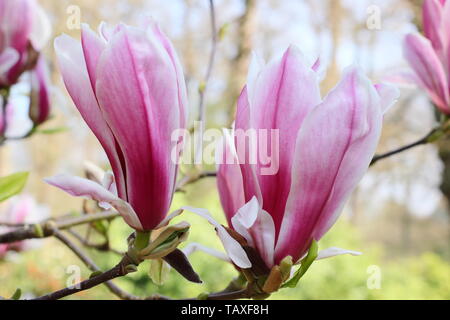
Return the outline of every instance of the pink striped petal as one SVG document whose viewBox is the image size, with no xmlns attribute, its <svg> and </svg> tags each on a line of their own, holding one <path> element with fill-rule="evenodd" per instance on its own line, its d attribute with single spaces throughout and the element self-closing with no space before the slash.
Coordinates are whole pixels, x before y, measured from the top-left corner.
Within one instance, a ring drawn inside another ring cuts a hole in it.
<svg viewBox="0 0 450 320">
<path fill-rule="evenodd" d="M 90 180 L 78 177 L 66 175 L 58 175 L 50 178 L 44 179 L 45 182 L 62 190 L 75 197 L 85 197 L 101 202 L 106 202 L 116 209 L 123 217 L 126 222 L 134 229 L 142 231 L 143 228 L 133 208 L 126 202 L 119 198 L 99 184 Z"/>
<path fill-rule="evenodd" d="M 404 54 L 410 65 L 415 71 L 423 86 L 427 91 L 432 100 L 440 110 L 446 113 L 450 113 L 450 102 L 448 86 L 448 81 L 445 72 L 444 67 L 435 52 L 430 42 L 430 41 L 419 35 L 414 35 L 410 34 L 405 38 L 404 47 Z"/>
<path fill-rule="evenodd" d="M 239 243 L 229 235 L 229 234 L 223 226 L 212 218 L 209 213 L 206 209 L 195 208 L 187 206 L 181 208 L 194 213 L 202 217 L 207 220 L 210 224 L 214 226 L 219 237 L 223 245 L 225 250 L 233 263 L 239 267 L 245 269 L 251 268 L 252 264 L 248 258 L 246 253 Z"/>
<path fill-rule="evenodd" d="M 394 86 L 388 84 L 382 83 L 378 84 L 376 84 L 375 87 L 380 97 L 381 101 L 382 113 L 386 113 L 390 107 L 392 107 L 397 101 L 400 95 L 400 91 Z"/>
<path fill-rule="evenodd" d="M 443 6 L 439 0 L 425 0 L 423 6 L 423 11 L 422 9 L 423 17 L 423 27 L 425 36 L 430 40 L 433 47 L 437 52 L 441 53 L 444 48 L 443 39 L 443 31 L 441 27 Z"/>
<path fill-rule="evenodd" d="M 176 143 L 170 140 L 173 130 L 180 128 L 179 99 L 176 73 L 169 55 L 161 44 L 141 30 L 125 26 L 114 35 L 103 52 L 97 67 L 96 93 L 103 115 L 122 149 L 127 171 L 126 175 L 128 200 L 137 213 L 145 229 L 152 229 L 160 223 L 167 213 L 173 193 L 176 174 L 176 165 L 171 160 L 171 152 Z"/>
<path fill-rule="evenodd" d="M 224 211 L 229 225 L 231 225 L 231 219 L 236 213 L 245 203 L 242 175 L 235 148 L 232 136 L 226 134 L 218 145 L 216 156 L 216 160 L 219 164 L 217 172 L 217 185 L 222 205 Z"/>
<path fill-rule="evenodd" d="M 247 97 L 248 101 L 245 101 L 245 89 L 239 101 L 237 117 L 235 129 L 267 129 L 266 141 L 269 151 L 275 156 L 272 160 L 274 167 L 279 169 L 274 173 L 263 175 L 261 170 L 267 166 L 260 163 L 253 167 L 249 165 L 241 165 L 244 183 L 254 170 L 257 175 L 263 201 L 262 208 L 271 214 L 278 232 L 282 220 L 291 182 L 291 173 L 292 159 L 296 136 L 306 116 L 321 100 L 317 76 L 300 52 L 296 47 L 292 46 L 284 54 L 281 59 L 275 60 L 262 68 L 258 74 L 254 71 L 252 76 L 253 80 L 250 84 L 250 93 L 255 92 Z M 270 141 L 271 129 L 278 130 L 279 136 L 278 141 Z M 246 201 L 250 200 L 256 193 L 250 194 L 246 193 Z M 239 157 L 242 163 L 242 157 L 239 153 L 239 146 L 236 142 Z M 253 65 L 259 65 L 262 63 L 258 62 Z M 262 138 L 257 138 L 260 143 Z"/>
<path fill-rule="evenodd" d="M 259 251 L 261 257 L 269 268 L 273 267 L 274 261 L 275 233 L 275 226 L 271 215 L 261 208 L 255 196 L 249 202 L 239 209 L 232 219 L 232 227 L 245 238 L 251 246 L 252 246 Z"/>
<path fill-rule="evenodd" d="M 33 14 L 35 7 L 35 3 L 28 0 L 16 0 L 12 1 L 0 1 L 0 33 L 2 33 L 4 37 L 1 49 L 8 47 L 12 47 L 17 50 L 21 54 L 26 51 L 29 35 L 32 28 Z"/>
<path fill-rule="evenodd" d="M 4 51 L 0 53 L 0 84 L 4 84 L 8 83 L 8 74 L 11 69 L 14 65 L 16 65 L 20 58 L 18 51 L 11 47 L 7 47 Z"/>
<path fill-rule="evenodd" d="M 35 125 L 40 125 L 48 119 L 50 115 L 50 77 L 48 67 L 44 58 L 40 57 L 34 70 L 32 70 L 30 75 L 31 81 L 30 105 L 29 114 L 31 119 Z"/>
<path fill-rule="evenodd" d="M 125 169 L 121 161 L 121 152 L 114 136 L 105 121 L 99 107 L 93 90 L 91 84 L 87 70 L 81 45 L 75 40 L 66 35 L 62 35 L 56 39 L 54 44 L 57 57 L 64 82 L 67 89 L 81 115 L 95 135 L 103 147 L 112 166 L 117 184 L 119 196 L 126 201 L 127 199 L 125 183 L 123 173 Z"/>
<path fill-rule="evenodd" d="M 443 33 L 443 40 L 445 48 L 443 60 L 444 61 L 444 65 L 447 65 L 447 78 L 449 82 L 450 82 L 450 1 L 447 1 L 445 4 L 444 9 L 441 28 Z M 450 83 L 449 84 L 449 93 L 450 91 Z"/>
<path fill-rule="evenodd" d="M 33 12 L 33 16 L 31 32 L 29 36 L 30 41 L 34 49 L 40 52 L 47 44 L 52 35 L 52 30 L 51 23 L 47 15 L 40 5 L 35 5 Z"/>
<path fill-rule="evenodd" d="M 19 54 L 19 59 L 15 65 L 10 68 L 8 75 L 6 84 L 10 85 L 16 83 L 23 70 L 23 66 L 27 58 L 27 54 L 29 42 L 29 38 L 32 28 L 33 16 L 36 4 L 34 2 L 27 0 L 16 0 L 12 1 L 0 1 L 0 33 L 3 37 L 0 41 L 0 51 L 8 47 L 14 48 Z"/>
<path fill-rule="evenodd" d="M 336 220 L 345 201 L 348 196 L 367 169 L 372 158 L 381 132 L 382 114 L 381 100 L 372 84 L 358 69 L 352 69 L 346 73 L 343 79 L 333 91 L 326 97 L 324 102 L 313 110 L 305 121 L 299 133 L 295 150 L 295 160 L 292 172 L 292 186 L 276 248 L 276 263 L 288 255 L 292 256 L 296 262 L 308 249 L 313 238 L 318 241 Z"/>
<path fill-rule="evenodd" d="M 187 96 L 187 91 L 185 82 L 184 77 L 184 73 L 181 64 L 174 48 L 172 44 L 165 34 L 161 31 L 159 26 L 155 22 L 151 26 L 151 32 L 149 32 L 149 36 L 155 35 L 156 37 L 161 43 L 167 52 L 171 60 L 174 67 L 177 78 L 178 92 L 178 103 L 181 122 L 180 124 L 180 128 L 186 128 L 187 118 L 188 113 L 187 110 L 188 103 Z"/>
<path fill-rule="evenodd" d="M 362 254 L 361 252 L 343 249 L 335 247 L 332 247 L 319 251 L 316 260 L 321 260 L 340 255 L 348 254 L 354 256 L 358 256 Z"/>
<path fill-rule="evenodd" d="M 249 200 L 254 196 L 256 196 L 260 204 L 263 204 L 263 201 L 259 184 L 256 172 L 257 166 L 249 160 L 250 155 L 254 153 L 254 150 L 250 150 L 249 143 L 240 143 L 237 135 L 245 133 L 252 129 L 250 126 L 250 110 L 247 87 L 244 88 L 238 100 L 238 104 L 235 123 L 236 130 L 234 132 L 234 144 L 242 175 L 244 195 L 244 203 Z"/>
<path fill-rule="evenodd" d="M 95 95 L 96 79 L 96 75 L 97 65 L 101 55 L 106 46 L 106 42 L 93 32 L 87 24 L 82 25 L 81 39 L 82 47 L 87 69 L 94 93 Z"/>
</svg>

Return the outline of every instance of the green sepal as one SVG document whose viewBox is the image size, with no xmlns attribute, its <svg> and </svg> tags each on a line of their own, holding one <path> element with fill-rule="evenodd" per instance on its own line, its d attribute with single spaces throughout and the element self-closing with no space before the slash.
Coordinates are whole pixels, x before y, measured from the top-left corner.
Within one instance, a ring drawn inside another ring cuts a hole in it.
<svg viewBox="0 0 450 320">
<path fill-rule="evenodd" d="M 311 265 L 315 260 L 317 258 L 318 252 L 318 245 L 317 241 L 313 240 L 310 248 L 306 257 L 301 261 L 301 265 L 292 278 L 283 285 L 282 284 L 282 288 L 288 287 L 291 288 L 295 288 L 302 277 L 307 271 Z"/>
<path fill-rule="evenodd" d="M 153 283 L 159 286 L 163 285 L 166 280 L 168 279 L 170 268 L 168 264 L 164 261 L 161 259 L 154 259 L 150 261 L 149 274 L 150 277 Z"/>
</svg>

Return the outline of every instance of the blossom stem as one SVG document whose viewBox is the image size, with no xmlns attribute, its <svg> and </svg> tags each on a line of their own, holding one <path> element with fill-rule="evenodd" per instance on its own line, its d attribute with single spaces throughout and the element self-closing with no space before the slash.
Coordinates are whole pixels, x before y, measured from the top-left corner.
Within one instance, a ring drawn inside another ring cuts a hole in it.
<svg viewBox="0 0 450 320">
<path fill-rule="evenodd" d="M 151 232 L 146 232 L 136 231 L 136 235 L 135 244 L 136 249 L 143 249 L 148 246 L 150 240 L 150 236 Z"/>
</svg>

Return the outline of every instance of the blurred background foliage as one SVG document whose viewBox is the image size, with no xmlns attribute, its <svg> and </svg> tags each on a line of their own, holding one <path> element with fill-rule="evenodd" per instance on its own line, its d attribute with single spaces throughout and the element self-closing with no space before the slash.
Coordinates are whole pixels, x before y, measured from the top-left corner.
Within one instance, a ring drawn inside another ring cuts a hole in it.
<svg viewBox="0 0 450 320">
<path fill-rule="evenodd" d="M 315 262 L 296 289 L 284 289 L 273 295 L 271 299 L 450 299 L 450 233 L 448 193 L 449 143 L 446 139 L 437 145 L 424 146 L 384 161 L 371 168 L 345 207 L 342 219 L 320 243 L 321 248 L 335 246 L 364 252 L 360 257 L 343 256 Z M 339 0 L 216 0 L 217 18 L 222 37 L 218 47 L 216 63 L 207 96 L 208 127 L 223 127 L 231 124 L 236 97 L 244 84 L 251 50 L 255 49 L 267 59 L 282 52 L 291 43 L 298 45 L 312 62 L 319 55 L 328 69 L 322 84 L 324 94 L 337 82 L 345 66 L 356 62 L 362 66 L 375 82 L 395 71 L 407 67 L 402 57 L 401 42 L 404 34 L 420 29 L 420 0 L 363 0 L 359 1 Z M 51 43 L 44 52 L 52 65 L 54 118 L 46 124 L 46 128 L 67 127 L 66 131 L 51 135 L 37 135 L 25 141 L 10 142 L 0 149 L 0 176 L 26 169 L 32 172 L 25 192 L 49 208 L 53 217 L 81 210 L 82 202 L 44 184 L 42 178 L 62 172 L 81 175 L 84 161 L 88 160 L 106 168 L 107 161 L 98 143 L 82 121 L 61 83 L 52 47 Z M 40 0 L 54 24 L 54 37 L 64 32 L 79 38 L 79 30 L 69 30 L 67 22 L 74 7 L 80 9 L 81 19 L 95 29 L 100 21 L 132 23 L 142 13 L 150 13 L 173 40 L 184 65 L 192 111 L 191 118 L 195 120 L 199 86 L 204 76 L 210 45 L 208 0 Z M 0 263 L 0 296 L 11 296 L 18 286 L 29 298 L 65 287 L 72 266 L 79 266 L 83 278 L 91 274 L 75 256 L 55 239 L 45 239 L 40 248 L 21 253 L 9 253 Z M 114 281 L 124 289 L 141 296 L 159 293 L 175 298 L 194 297 L 200 293 L 221 290 L 237 275 L 232 266 L 197 251 L 190 257 L 193 265 L 204 281 L 203 285 L 191 284 L 172 271 L 166 284 L 161 287 L 152 284 L 147 275 L 148 263 L 141 264 L 139 272 Z M 400 100 L 387 114 L 379 152 L 385 151 L 415 140 L 426 134 L 436 122 L 436 116 L 424 93 L 415 88 L 403 88 Z M 188 205 L 207 208 L 217 220 L 224 221 L 213 178 L 207 178 L 190 186 L 174 197 L 173 209 Z M 211 226 L 194 215 L 187 213 L 180 218 L 193 224 L 189 240 L 222 250 Z M 126 237 L 132 231 L 117 218 L 107 231 L 114 250 L 126 250 Z M 118 254 L 85 249 L 104 271 L 118 262 Z M 105 287 L 100 286 L 72 297 L 70 299 L 116 299 Z M 380 9 L 381 30 L 369 30 L 365 24 L 372 5 Z M 374 289 L 368 286 L 373 270 L 379 270 L 381 277 L 380 288 Z M 192 167 L 182 166 L 182 175 L 194 171 Z M 0 208 L 0 217 L 7 206 L 5 202 Z M 83 227 L 77 230 L 83 235 L 87 230 Z"/>
</svg>

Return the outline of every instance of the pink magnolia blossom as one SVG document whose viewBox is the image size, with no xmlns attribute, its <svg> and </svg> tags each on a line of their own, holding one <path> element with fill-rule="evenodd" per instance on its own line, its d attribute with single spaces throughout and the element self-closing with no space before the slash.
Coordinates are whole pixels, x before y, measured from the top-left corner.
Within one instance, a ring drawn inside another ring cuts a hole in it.
<svg viewBox="0 0 450 320">
<path fill-rule="evenodd" d="M 50 79 L 48 67 L 44 58 L 40 57 L 35 68 L 30 72 L 30 95 L 29 112 L 29 116 L 35 126 L 39 125 L 43 123 L 49 118 L 50 114 Z"/>
<path fill-rule="evenodd" d="M 0 86 L 9 86 L 17 82 L 21 74 L 25 71 L 33 67 L 36 59 L 36 53 L 40 51 L 46 43 L 51 34 L 51 29 L 50 24 L 44 12 L 35 0 L 0 0 Z"/>
<path fill-rule="evenodd" d="M 175 188 L 177 165 L 171 159 L 171 152 L 178 144 L 170 139 L 174 130 L 185 128 L 187 115 L 187 101 L 185 83 L 182 69 L 175 51 L 170 41 L 154 23 L 148 23 L 138 28 L 121 24 L 114 28 L 109 28 L 104 24 L 100 25 L 99 36 L 86 25 L 82 26 L 81 43 L 66 35 L 62 35 L 55 40 L 55 47 L 64 82 L 69 93 L 82 116 L 105 150 L 113 170 L 113 175 L 106 175 L 103 186 L 96 182 L 74 177 L 59 176 L 46 180 L 51 184 L 59 187 L 75 196 L 86 196 L 111 205 L 121 213 L 129 225 L 138 230 L 152 230 L 161 224 L 169 209 Z"/>
<path fill-rule="evenodd" d="M 450 114 L 450 1 L 442 0 L 425 0 L 423 6 L 423 18 L 424 36 L 417 34 L 410 34 L 405 37 L 404 46 L 404 55 L 406 59 L 415 73 L 414 81 L 419 85 L 426 90 L 430 98 L 437 108 L 446 114 Z"/>
<path fill-rule="evenodd" d="M 278 169 L 274 174 L 260 174 L 265 164 L 260 161 L 254 164 L 249 163 L 248 157 L 250 150 L 239 145 L 242 141 L 235 135 L 224 140 L 224 148 L 218 157 L 223 157 L 218 172 L 218 189 L 229 226 L 246 239 L 249 245 L 256 249 L 269 268 L 277 264 L 287 256 L 291 256 L 295 263 L 305 255 L 313 240 L 319 241 L 335 222 L 344 203 L 367 169 L 374 154 L 381 133 L 383 114 L 398 96 L 398 91 L 392 87 L 382 84 L 374 86 L 358 67 L 349 68 L 338 85 L 323 100 L 320 94 L 317 68 L 307 63 L 298 48 L 291 46 L 282 57 L 266 65 L 255 58 L 250 69 L 248 82 L 239 99 L 235 126 L 235 130 L 279 130 L 279 141 L 269 143 L 269 149 L 280 151 L 276 158 Z M 343 249 L 331 248 L 320 253 L 319 258 L 346 253 L 357 254 Z M 225 155 L 235 157 L 233 162 L 226 162 Z"/>
<path fill-rule="evenodd" d="M 11 204 L 5 213 L 0 213 L 0 222 L 15 224 L 37 223 L 49 217 L 49 214 L 47 208 L 38 205 L 34 199 L 28 195 L 24 195 L 11 200 Z M 32 240 L 28 240 L 6 244 L 0 244 L 0 258 L 3 258 L 8 251 L 21 251 L 33 248 L 37 243 Z M 0 233 L 2 233 L 10 231 L 10 227 L 0 227 Z"/>
</svg>

